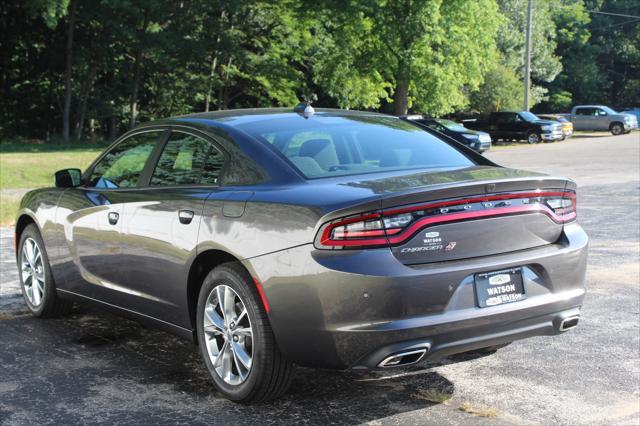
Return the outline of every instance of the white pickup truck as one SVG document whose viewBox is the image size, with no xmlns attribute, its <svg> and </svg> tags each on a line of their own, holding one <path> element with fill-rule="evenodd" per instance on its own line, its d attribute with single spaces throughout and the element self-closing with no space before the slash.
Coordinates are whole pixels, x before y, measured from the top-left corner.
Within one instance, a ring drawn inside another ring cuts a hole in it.
<svg viewBox="0 0 640 426">
<path fill-rule="evenodd" d="M 608 130 L 614 135 L 619 135 L 638 128 L 638 122 L 636 117 L 632 114 L 619 113 L 606 106 L 598 105 L 580 105 L 573 107 L 571 114 L 562 114 L 572 122 L 575 130 Z"/>
</svg>

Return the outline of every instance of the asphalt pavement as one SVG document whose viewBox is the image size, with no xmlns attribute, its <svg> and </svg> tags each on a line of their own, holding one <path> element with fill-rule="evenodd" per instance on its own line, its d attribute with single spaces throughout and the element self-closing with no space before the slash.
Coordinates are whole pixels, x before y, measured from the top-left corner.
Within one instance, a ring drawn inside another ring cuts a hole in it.
<svg viewBox="0 0 640 426">
<path fill-rule="evenodd" d="M 279 401 L 246 407 L 223 400 L 213 389 L 195 347 L 187 341 L 92 308 L 77 307 L 73 315 L 57 320 L 40 320 L 29 317 L 18 293 L 17 273 L 11 241 L 11 228 L 0 229 L 0 424 L 75 424 L 82 423 L 159 424 L 283 424 L 363 424 L 640 424 L 640 132 L 622 136 L 586 135 L 558 143 L 493 149 L 487 156 L 502 165 L 571 177 L 578 183 L 578 219 L 591 237 L 586 297 L 579 327 L 560 336 L 534 338 L 516 342 L 487 357 L 457 357 L 435 366 L 406 373 L 364 376 L 299 368 L 289 393 Z"/>
</svg>

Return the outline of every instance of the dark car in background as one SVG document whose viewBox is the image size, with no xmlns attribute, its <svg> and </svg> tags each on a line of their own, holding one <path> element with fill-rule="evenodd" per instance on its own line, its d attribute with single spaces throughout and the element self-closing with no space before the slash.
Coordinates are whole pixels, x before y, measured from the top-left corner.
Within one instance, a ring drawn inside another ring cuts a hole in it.
<svg viewBox="0 0 640 426">
<path fill-rule="evenodd" d="M 485 118 L 474 120 L 463 120 L 464 127 L 488 132 L 493 140 L 519 141 L 524 140 L 531 144 L 542 142 L 540 141 L 551 142 L 562 140 L 564 137 L 561 124 L 553 120 L 542 120 L 532 113 L 525 111 L 518 112 L 506 111 L 501 112 L 494 112 Z"/>
<path fill-rule="evenodd" d="M 402 118 L 407 120 L 427 127 L 440 133 L 450 137 L 479 153 L 483 153 L 491 148 L 491 136 L 487 133 L 469 129 L 454 121 L 445 119 L 424 117 L 423 115 L 410 115 Z"/>
<path fill-rule="evenodd" d="M 558 334 L 577 326 L 583 299 L 588 238 L 576 220 L 576 184 L 568 179 L 501 167 L 459 144 L 442 140 L 410 122 L 375 113 L 313 109 L 308 105 L 297 112 L 286 109 L 231 110 L 172 118 L 144 124 L 118 138 L 86 171 L 67 169 L 55 173 L 56 187 L 30 191 L 22 199 L 14 232 L 20 281 L 26 305 L 36 317 L 51 317 L 68 313 L 73 301 L 89 302 L 196 341 L 215 387 L 228 399 L 245 402 L 272 399 L 286 392 L 295 365 L 357 371 L 404 367 L 456 353 L 495 347 L 526 337 Z M 517 365 L 528 364 L 527 357 L 510 360 Z"/>
</svg>

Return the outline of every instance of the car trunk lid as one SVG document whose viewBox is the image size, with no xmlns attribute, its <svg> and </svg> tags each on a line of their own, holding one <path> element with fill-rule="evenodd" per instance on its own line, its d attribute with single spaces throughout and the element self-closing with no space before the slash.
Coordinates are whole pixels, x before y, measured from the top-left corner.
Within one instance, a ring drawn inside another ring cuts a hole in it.
<svg viewBox="0 0 640 426">
<path fill-rule="evenodd" d="M 362 205 L 353 206 L 338 213 L 340 218 L 334 219 L 323 226 L 315 245 L 321 248 L 359 248 L 371 246 L 389 246 L 394 255 L 404 264 L 413 264 L 453 260 L 511 252 L 553 243 L 559 240 L 564 222 L 575 218 L 575 211 L 567 205 L 575 206 L 575 184 L 563 178 L 551 177 L 533 173 L 495 167 L 476 167 L 462 170 L 397 176 L 368 180 L 350 184 L 374 189 L 378 196 L 378 209 L 364 209 Z"/>
</svg>

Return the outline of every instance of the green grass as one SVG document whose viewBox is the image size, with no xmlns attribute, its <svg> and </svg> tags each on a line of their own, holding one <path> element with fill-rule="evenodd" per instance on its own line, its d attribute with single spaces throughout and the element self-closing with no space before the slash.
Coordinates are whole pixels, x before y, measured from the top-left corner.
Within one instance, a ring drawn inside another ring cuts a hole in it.
<svg viewBox="0 0 640 426">
<path fill-rule="evenodd" d="M 0 193 L 0 226 L 7 226 L 12 225 L 15 219 L 15 216 L 19 206 L 20 201 L 20 197 L 16 196 L 6 196 Z"/>
<path fill-rule="evenodd" d="M 73 151 L 67 152 L 61 151 L 22 153 L 0 153 L 0 189 L 38 188 L 41 187 L 53 186 L 53 175 L 55 171 L 66 168 L 76 167 L 84 170 L 98 155 L 102 151 L 96 150 L 87 150 L 83 151 Z"/>
<path fill-rule="evenodd" d="M 15 141 L 2 141 L 0 145 L 0 226 L 6 226 L 12 224 L 19 205 L 19 201 L 26 190 L 36 188 L 53 186 L 53 175 L 56 170 L 75 167 L 84 170 L 103 150 L 106 145 L 105 143 L 45 144 L 32 144 Z"/>
</svg>

